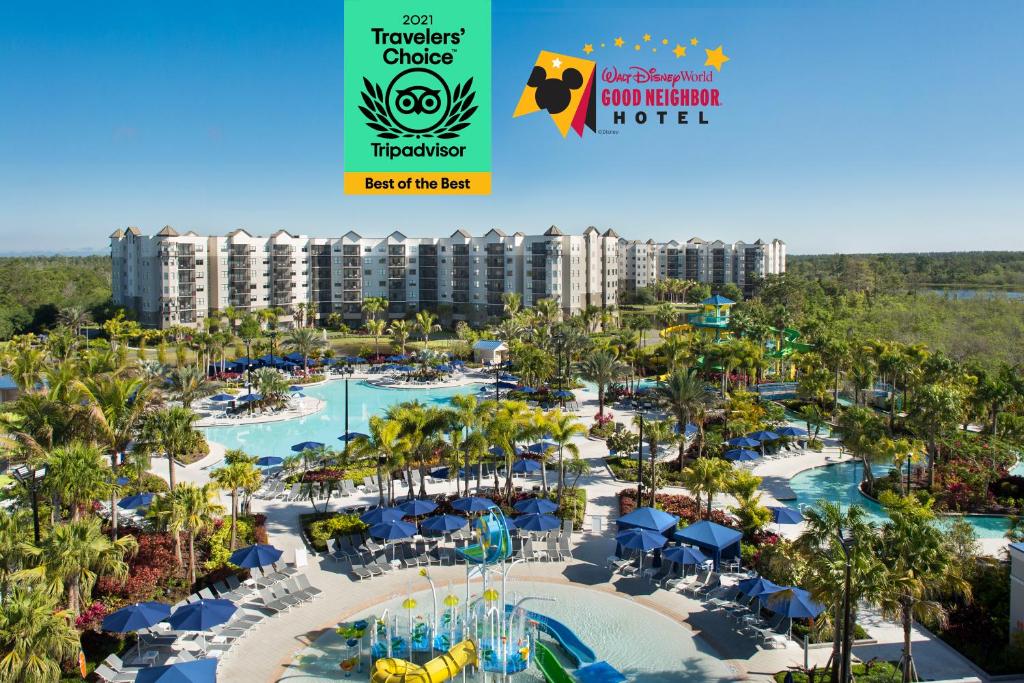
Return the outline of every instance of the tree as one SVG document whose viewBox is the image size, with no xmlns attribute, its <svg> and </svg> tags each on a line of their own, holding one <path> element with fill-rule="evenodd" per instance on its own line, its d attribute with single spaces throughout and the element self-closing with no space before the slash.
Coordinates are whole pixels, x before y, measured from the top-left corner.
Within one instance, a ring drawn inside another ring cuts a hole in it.
<svg viewBox="0 0 1024 683">
<path fill-rule="evenodd" d="M 718 458 L 708 457 L 694 459 L 689 466 L 683 470 L 683 485 L 692 493 L 699 503 L 702 495 L 707 495 L 707 509 L 706 517 L 710 519 L 714 495 L 728 489 L 732 481 L 735 469 L 729 461 Z"/>
<path fill-rule="evenodd" d="M 448 416 L 443 409 L 426 406 L 418 401 L 411 401 L 393 406 L 388 410 L 387 417 L 396 420 L 401 426 L 401 433 L 409 450 L 410 455 L 416 459 L 421 476 L 419 496 L 426 498 L 426 463 L 430 452 L 439 445 L 438 439 L 448 423 Z M 410 476 L 409 499 L 413 496 Z M 407 462 L 407 469 L 411 468 L 411 463 Z"/>
<path fill-rule="evenodd" d="M 389 328 L 389 331 L 392 337 L 393 342 L 400 355 L 405 355 L 406 349 L 406 345 L 411 334 L 411 327 L 408 321 L 404 320 L 393 320 Z"/>
<path fill-rule="evenodd" d="M 70 510 L 70 519 L 75 522 L 80 519 L 82 508 L 96 500 L 107 496 L 113 485 L 109 470 L 104 466 L 102 454 L 98 447 L 81 442 L 74 443 L 54 449 L 47 459 L 47 473 L 44 484 L 54 497 Z"/>
<path fill-rule="evenodd" d="M 387 299 L 382 297 L 369 297 L 364 299 L 361 307 L 364 314 L 369 316 L 370 321 L 376 321 L 378 314 L 385 311 L 388 307 L 389 303 Z"/>
<path fill-rule="evenodd" d="M 189 580 L 192 585 L 196 580 L 195 538 L 201 533 L 211 528 L 216 520 L 223 512 L 223 507 L 213 500 L 217 495 L 217 484 L 210 483 L 200 486 L 190 483 L 183 483 L 177 485 L 169 494 L 172 500 L 172 517 L 176 518 L 172 528 L 180 528 L 187 533 L 189 549 Z"/>
<path fill-rule="evenodd" d="M 22 568 L 23 548 L 30 538 L 28 530 L 31 526 L 31 513 L 26 509 L 16 509 L 12 511 L 0 510 L 0 605 L 5 600 L 11 587 L 11 578 L 13 574 Z"/>
<path fill-rule="evenodd" d="M 470 466 L 475 462 L 477 466 L 477 484 L 479 488 L 483 457 L 486 453 L 488 442 L 482 430 L 483 417 L 487 408 L 472 394 L 459 394 L 451 398 L 451 420 L 453 425 L 464 430 L 465 434 L 461 444 L 464 450 L 463 464 L 466 496 L 470 492 Z"/>
<path fill-rule="evenodd" d="M 946 541 L 943 531 L 934 524 L 934 517 L 930 510 L 919 505 L 911 499 L 898 499 L 890 493 L 884 493 L 881 500 L 891 518 L 882 527 L 876 550 L 879 556 L 884 575 L 883 587 L 878 602 L 884 616 L 890 619 L 898 619 L 903 629 L 902 682 L 907 683 L 917 680 L 912 650 L 913 620 L 945 622 L 946 611 L 940 599 L 953 594 L 969 601 L 971 594 L 971 586 L 961 573 L 961 567 Z"/>
<path fill-rule="evenodd" d="M 694 422 L 698 428 L 698 439 L 702 440 L 703 426 L 706 408 L 711 402 L 711 396 L 695 371 L 689 370 L 675 370 L 663 381 L 659 381 L 656 391 L 658 395 L 674 415 L 680 433 L 677 467 L 681 472 L 685 467 L 687 444 L 685 433 L 687 424 Z"/>
<path fill-rule="evenodd" d="M 39 546 L 28 544 L 23 548 L 24 557 L 35 566 L 20 571 L 13 575 L 15 579 L 37 580 L 45 591 L 53 597 L 64 596 L 72 614 L 77 618 L 82 604 L 90 600 L 92 589 L 100 577 L 107 576 L 123 580 L 128 574 L 128 566 L 124 559 L 136 551 L 137 543 L 134 537 L 129 536 L 113 541 L 103 533 L 98 518 L 92 517 L 52 527 Z"/>
<path fill-rule="evenodd" d="M 374 352 L 376 356 L 380 356 L 379 341 L 380 337 L 385 333 L 388 324 L 383 320 L 372 319 L 366 322 L 366 330 L 374 339 Z"/>
<path fill-rule="evenodd" d="M 393 500 L 393 485 L 390 473 L 393 468 L 400 468 L 403 464 L 403 453 L 407 452 L 408 444 L 402 435 L 402 425 L 396 420 L 392 420 L 377 416 L 371 416 L 369 420 L 369 434 L 355 438 L 350 445 L 351 456 L 356 460 L 371 461 L 376 469 L 379 498 L 379 503 L 382 507 L 387 501 Z M 385 467 L 388 472 L 388 481 L 384 481 Z"/>
<path fill-rule="evenodd" d="M 194 453 L 203 442 L 203 436 L 193 427 L 199 416 L 189 409 L 182 407 L 170 407 L 154 412 L 147 417 L 144 428 L 144 439 L 150 449 L 164 453 L 168 460 L 168 481 L 172 490 L 176 484 L 175 459 Z"/>
<path fill-rule="evenodd" d="M 761 504 L 762 495 L 759 489 L 762 479 L 748 471 L 734 469 L 727 486 L 728 491 L 737 499 L 737 506 L 730 507 L 730 511 L 736 516 L 745 535 L 748 539 L 772 521 L 771 511 Z"/>
<path fill-rule="evenodd" d="M 308 370 L 309 358 L 324 347 L 324 342 L 320 333 L 316 329 L 302 327 L 290 331 L 288 336 L 285 341 L 286 346 L 302 356 L 303 360 L 303 370 L 304 374 L 308 374 Z"/>
<path fill-rule="evenodd" d="M 609 350 L 597 351 L 578 365 L 577 373 L 582 379 L 597 384 L 599 404 L 598 416 L 604 415 L 605 396 L 608 386 L 620 380 L 625 376 L 626 370 L 624 365 L 618 361 Z"/>
<path fill-rule="evenodd" d="M 643 424 L 643 437 L 646 441 L 649 449 L 650 471 L 650 480 L 649 484 L 651 505 L 653 508 L 656 497 L 659 479 L 657 457 L 659 445 L 671 443 L 676 437 L 672 423 L 667 420 L 645 420 Z M 634 419 L 634 424 L 639 425 L 640 415 Z M 643 449 L 643 444 L 639 444 L 639 448 Z"/>
<path fill-rule="evenodd" d="M 516 292 L 507 292 L 502 295 L 503 311 L 506 318 L 516 318 L 522 309 L 522 298 L 520 294 Z"/>
<path fill-rule="evenodd" d="M 61 679 L 61 662 L 74 656 L 80 649 L 79 633 L 74 627 L 73 614 L 68 610 L 59 609 L 53 596 L 29 586 L 15 586 L 0 602 L 0 654 L 0 683 L 55 683 Z"/>
<path fill-rule="evenodd" d="M 556 409 L 544 414 L 543 424 L 549 439 L 557 445 L 558 459 L 558 504 L 561 505 L 565 486 L 565 465 L 564 454 L 567 450 L 571 457 L 579 457 L 579 447 L 573 441 L 574 437 L 586 435 L 587 431 L 585 427 L 577 421 L 575 417 Z M 541 472 L 546 488 L 546 472 Z"/>
<path fill-rule="evenodd" d="M 259 488 L 262 478 L 260 470 L 251 462 L 247 460 L 238 460 L 214 471 L 211 478 L 224 490 L 230 491 L 231 499 L 231 518 L 230 547 L 232 551 L 236 548 L 237 532 L 238 502 L 239 495 L 244 491 L 252 492 Z"/>
<path fill-rule="evenodd" d="M 433 312 L 422 310 L 416 313 L 416 325 L 424 341 L 424 349 L 429 348 L 429 339 L 431 332 L 440 331 L 441 327 L 437 323 L 437 317 Z"/>
<path fill-rule="evenodd" d="M 863 461 L 863 476 L 869 491 L 873 491 L 875 479 L 873 473 L 872 462 L 891 454 L 893 442 L 888 436 L 886 425 L 873 409 L 861 407 L 852 407 L 842 413 L 839 423 L 839 429 L 843 436 L 842 443 L 843 447 Z"/>
<path fill-rule="evenodd" d="M 570 490 L 576 490 L 578 479 L 582 476 L 588 475 L 591 471 L 591 467 L 588 461 L 577 455 L 575 455 L 567 461 L 565 465 L 565 470 L 569 473 L 574 475 Z"/>
<path fill-rule="evenodd" d="M 513 343 L 513 356 L 515 360 L 516 370 L 524 384 L 528 386 L 538 386 L 550 380 L 556 371 L 556 361 L 552 354 L 545 351 L 534 345 L 518 341 Z"/>
<path fill-rule="evenodd" d="M 210 384 L 204 371 L 192 366 L 182 366 L 174 369 L 167 376 L 169 392 L 186 408 L 190 408 L 195 400 L 209 393 Z"/>
<path fill-rule="evenodd" d="M 965 405 L 965 392 L 962 386 L 946 381 L 947 382 L 925 384 L 917 389 L 909 416 L 909 424 L 913 432 L 925 441 L 928 455 L 928 466 L 929 486 L 934 488 L 936 464 L 940 454 L 939 437 L 955 428 L 964 421 Z"/>
</svg>

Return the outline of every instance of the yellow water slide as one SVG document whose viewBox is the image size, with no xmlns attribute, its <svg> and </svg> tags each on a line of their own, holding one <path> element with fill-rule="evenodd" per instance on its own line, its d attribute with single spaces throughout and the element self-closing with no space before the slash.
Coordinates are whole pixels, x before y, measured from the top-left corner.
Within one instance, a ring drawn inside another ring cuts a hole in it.
<svg viewBox="0 0 1024 683">
<path fill-rule="evenodd" d="M 465 666 L 476 664 L 477 658 L 476 647 L 472 641 L 466 640 L 457 644 L 447 652 L 421 665 L 404 660 L 392 658 L 379 659 L 374 662 L 370 680 L 374 683 L 439 683 L 453 678 L 459 674 Z"/>
</svg>

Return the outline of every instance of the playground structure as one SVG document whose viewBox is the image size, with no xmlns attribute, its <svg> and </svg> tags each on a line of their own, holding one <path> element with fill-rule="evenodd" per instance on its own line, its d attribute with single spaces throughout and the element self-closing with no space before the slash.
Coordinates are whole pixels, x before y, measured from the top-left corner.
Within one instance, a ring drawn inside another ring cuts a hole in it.
<svg viewBox="0 0 1024 683">
<path fill-rule="evenodd" d="M 343 624 L 336 632 L 345 639 L 346 650 L 339 665 L 346 677 L 363 672 L 365 661 L 371 683 L 439 683 L 450 680 L 506 682 L 535 664 L 548 683 L 581 680 L 573 677 L 552 650 L 539 641 L 540 632 L 549 635 L 577 666 L 594 663 L 596 658 L 593 652 L 568 626 L 553 618 L 523 609 L 525 602 L 552 598 L 506 595 L 507 576 L 515 561 L 510 562 L 512 546 L 508 523 L 499 508 L 492 506 L 474 521 L 473 532 L 476 542 L 457 551 L 466 559 L 465 593 L 461 598 L 449 587 L 439 606 L 437 590 L 427 570 L 422 568 L 419 573 L 430 585 L 432 605 L 426 605 L 425 614 L 410 593 L 401 604 L 402 613 L 385 611 L 377 618 Z M 480 578 L 478 594 L 471 591 L 471 579 Z M 601 666 L 614 671 L 606 662 Z"/>
</svg>

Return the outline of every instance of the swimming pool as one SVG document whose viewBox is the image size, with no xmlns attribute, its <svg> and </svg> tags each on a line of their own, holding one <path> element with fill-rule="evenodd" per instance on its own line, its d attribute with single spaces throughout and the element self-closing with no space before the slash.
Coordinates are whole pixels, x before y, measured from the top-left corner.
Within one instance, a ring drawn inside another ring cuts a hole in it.
<svg viewBox="0 0 1024 683">
<path fill-rule="evenodd" d="M 797 496 L 796 500 L 788 503 L 791 507 L 813 506 L 822 499 L 839 503 L 844 508 L 857 504 L 865 508 L 871 519 L 880 523 L 886 521 L 888 517 L 880 505 L 860 493 L 858 487 L 862 477 L 863 464 L 858 461 L 851 461 L 815 468 L 799 473 L 790 480 L 789 485 Z M 1009 526 L 1008 518 L 997 516 L 965 516 L 966 520 L 971 523 L 980 539 L 1002 539 Z M 877 478 L 883 476 L 891 469 L 891 465 L 874 465 L 872 470 Z M 952 516 L 942 516 L 939 520 L 950 520 Z"/>
<path fill-rule="evenodd" d="M 230 448 L 238 448 L 253 456 L 285 456 L 291 454 L 291 445 L 305 441 L 318 441 L 337 449 L 345 445 L 338 439 L 345 431 L 345 381 L 333 380 L 326 383 L 304 389 L 306 395 L 324 400 L 325 406 L 320 412 L 302 418 L 259 424 L 203 428 L 207 439 Z M 456 387 L 412 389 L 393 389 L 377 387 L 360 380 L 349 380 L 349 431 L 366 433 L 370 416 L 383 414 L 390 406 L 402 402 L 416 400 L 429 405 L 446 405 L 454 395 L 480 392 L 481 383 Z"/>
<path fill-rule="evenodd" d="M 599 660 L 607 661 L 631 680 L 644 681 L 736 681 L 736 673 L 705 643 L 681 625 L 660 613 L 629 600 L 602 592 L 564 585 L 510 580 L 509 589 L 521 596 L 553 597 L 554 602 L 534 602 L 526 604 L 529 609 L 559 620 L 575 632 L 583 642 L 593 650 Z M 325 681 L 367 681 L 367 666 L 364 658 L 362 669 L 347 679 L 338 666 L 347 650 L 341 637 L 330 629 L 297 655 L 281 678 L 292 683 L 317 683 Z M 395 597 L 369 610 L 346 616 L 346 621 L 381 615 L 385 608 L 392 614 L 405 612 L 400 608 L 405 595 Z M 512 677 L 512 681 L 544 681 L 543 677 L 534 666 Z M 549 637 L 543 639 L 569 671 L 573 668 L 565 654 Z M 431 601 L 429 591 L 412 594 L 418 605 L 427 606 Z"/>
</svg>

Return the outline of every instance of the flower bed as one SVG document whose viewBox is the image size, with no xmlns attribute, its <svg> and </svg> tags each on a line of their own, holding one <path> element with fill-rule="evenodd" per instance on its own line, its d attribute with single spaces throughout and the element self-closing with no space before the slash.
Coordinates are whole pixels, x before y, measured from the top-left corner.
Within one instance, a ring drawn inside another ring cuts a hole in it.
<svg viewBox="0 0 1024 683">
<path fill-rule="evenodd" d="M 684 527 L 705 518 L 697 501 L 690 496 L 659 493 L 656 496 L 656 507 L 670 514 L 678 516 L 680 520 L 680 526 Z M 624 489 L 618 493 L 620 516 L 625 515 L 637 508 L 636 500 L 637 494 L 636 489 Z M 711 510 L 710 521 L 734 528 L 738 528 L 736 520 L 720 510 Z"/>
</svg>

